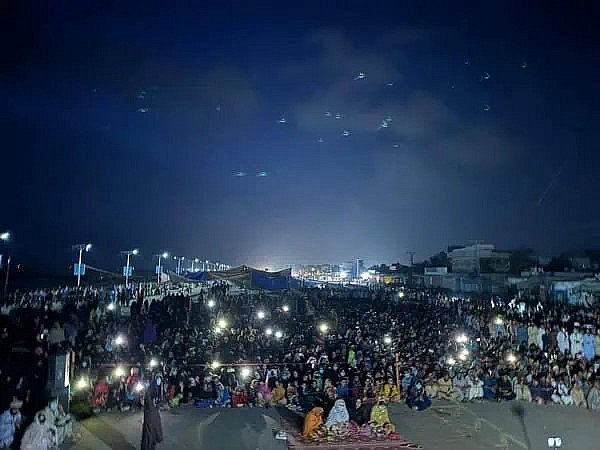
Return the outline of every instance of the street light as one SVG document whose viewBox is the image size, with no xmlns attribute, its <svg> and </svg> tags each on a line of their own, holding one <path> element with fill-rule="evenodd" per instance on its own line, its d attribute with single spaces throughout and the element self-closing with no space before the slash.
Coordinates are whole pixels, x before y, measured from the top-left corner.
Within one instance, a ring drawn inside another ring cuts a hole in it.
<svg viewBox="0 0 600 450">
<path fill-rule="evenodd" d="M 251 375 L 251 371 L 250 368 L 246 367 L 245 367 L 241 369 L 241 377 L 245 379 L 246 378 L 247 378 Z"/>
<path fill-rule="evenodd" d="M 169 255 L 168 252 L 163 252 L 162 254 L 158 254 L 154 255 L 158 258 L 158 264 L 156 269 L 157 279 L 157 283 L 160 283 L 162 271 L 161 260 L 164 259 L 168 258 Z"/>
<path fill-rule="evenodd" d="M 215 301 L 211 299 L 209 301 L 208 299 L 207 305 L 209 308 L 213 308 L 215 305 Z"/>
<path fill-rule="evenodd" d="M 185 261 L 185 257 L 181 256 L 181 257 L 174 256 L 173 259 L 177 261 L 177 266 L 176 271 L 177 275 L 180 275 L 181 273 L 181 264 L 184 259 Z"/>
<path fill-rule="evenodd" d="M 5 241 L 7 241 L 11 239 L 11 233 L 8 231 L 6 231 L 0 234 L 0 240 Z"/>
<path fill-rule="evenodd" d="M 8 290 L 9 272 L 10 268 L 11 258 L 9 255 L 7 258 L 5 278 L 3 293 L 3 300 L 6 301 Z M 0 240 L 4 241 L 5 242 L 9 241 L 12 237 L 10 231 L 6 231 L 0 234 Z M 0 258 L 0 263 L 1 261 L 1 256 Z"/>
<path fill-rule="evenodd" d="M 83 274 L 84 270 L 82 266 L 82 255 L 83 251 L 89 252 L 92 248 L 92 244 L 90 243 L 86 243 L 88 244 L 78 244 L 73 246 L 73 248 L 78 250 L 79 252 L 78 262 L 76 270 L 77 278 L 77 287 L 80 287 L 81 275 Z"/>
<path fill-rule="evenodd" d="M 266 335 L 269 336 L 273 334 L 273 332 L 272 327 L 271 329 L 270 327 L 266 329 L 265 332 Z"/>
<path fill-rule="evenodd" d="M 386 345 L 390 345 L 392 342 L 392 338 L 389 336 L 385 336 L 383 340 Z"/>
<path fill-rule="evenodd" d="M 283 337 L 283 335 L 282 331 L 279 331 L 279 330 L 275 332 L 275 336 L 278 340 L 279 339 Z"/>
<path fill-rule="evenodd" d="M 328 331 L 329 327 L 326 323 L 322 323 L 319 325 L 319 329 L 322 333 L 326 333 Z"/>
<path fill-rule="evenodd" d="M 265 313 L 264 311 L 260 310 L 257 313 L 257 317 L 260 319 L 264 319 L 266 314 Z"/>
<path fill-rule="evenodd" d="M 285 305 L 282 307 L 282 309 L 284 312 L 288 312 L 289 310 L 289 306 Z"/>
<path fill-rule="evenodd" d="M 126 265 L 123 270 L 125 278 L 126 283 L 126 287 L 129 287 L 129 277 L 131 276 L 132 270 L 130 263 L 131 256 L 134 255 L 134 256 L 139 254 L 139 250 L 138 249 L 135 249 L 131 250 L 121 251 L 121 254 L 126 255 Z"/>
<path fill-rule="evenodd" d="M 194 266 L 195 262 L 197 264 L 200 260 L 198 258 L 194 258 L 193 260 L 192 258 L 191 265 L 191 272 L 192 272 L 196 271 L 194 270 Z"/>
<path fill-rule="evenodd" d="M 218 322 L 218 326 L 221 328 L 226 328 L 227 324 L 226 320 L 222 318 Z"/>
</svg>

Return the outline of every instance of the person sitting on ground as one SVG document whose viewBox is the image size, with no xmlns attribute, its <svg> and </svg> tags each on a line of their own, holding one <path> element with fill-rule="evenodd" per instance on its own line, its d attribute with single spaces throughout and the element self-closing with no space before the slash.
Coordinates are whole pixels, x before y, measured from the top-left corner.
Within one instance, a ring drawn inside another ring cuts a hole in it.
<svg viewBox="0 0 600 450">
<path fill-rule="evenodd" d="M 258 385 L 256 389 L 257 400 L 258 406 L 264 407 L 268 407 L 270 404 L 272 399 L 272 395 L 271 391 L 267 385 L 267 384 L 261 381 Z"/>
<path fill-rule="evenodd" d="M 450 400 L 455 397 L 454 391 L 452 385 L 452 381 L 451 381 L 448 372 L 436 382 L 438 387 L 437 392 L 437 399 Z"/>
<path fill-rule="evenodd" d="M 56 398 L 51 398 L 49 404 L 43 411 L 47 419 L 50 426 L 55 426 L 57 431 L 56 436 L 56 440 L 59 446 L 60 445 L 72 439 L 73 431 L 72 429 L 73 425 L 71 415 L 66 414 Z"/>
<path fill-rule="evenodd" d="M 483 399 L 484 395 L 483 385 L 483 381 L 476 376 L 474 372 L 472 372 L 467 379 L 468 387 L 468 400 L 470 401 Z"/>
<path fill-rule="evenodd" d="M 497 396 L 498 400 L 513 400 L 515 397 L 515 395 L 512 388 L 512 384 L 508 374 L 504 374 L 498 383 L 497 388 Z"/>
<path fill-rule="evenodd" d="M 272 401 L 274 405 L 279 405 L 284 406 L 287 404 L 286 393 L 285 389 L 284 389 L 282 384 L 280 381 L 276 381 L 275 386 L 275 387 L 272 392 Z"/>
<path fill-rule="evenodd" d="M 373 430 L 381 432 L 381 431 L 385 430 L 385 433 L 388 434 L 395 431 L 395 427 L 390 420 L 389 415 L 388 409 L 384 401 L 380 399 L 372 408 L 371 411 L 369 424 Z"/>
<path fill-rule="evenodd" d="M 412 386 L 409 389 L 406 401 L 407 406 L 411 409 L 422 411 L 426 409 L 431 405 L 431 401 L 428 396 L 426 392 L 419 381 Z"/>
<path fill-rule="evenodd" d="M 35 415 L 34 421 L 26 430 L 21 442 L 21 450 L 49 450 L 57 447 L 56 438 L 56 429 L 50 426 L 44 413 L 41 411 Z"/>
<path fill-rule="evenodd" d="M 567 406 L 569 406 L 574 402 L 570 394 L 569 389 L 564 383 L 563 381 L 557 382 L 554 379 L 552 382 L 553 391 L 551 397 L 552 401 L 557 404 L 561 404 Z"/>
<path fill-rule="evenodd" d="M 587 408 L 587 404 L 584 393 L 577 381 L 574 381 L 571 388 L 571 394 L 573 401 L 573 405 L 576 407 L 580 407 Z"/>
<path fill-rule="evenodd" d="M 346 431 L 350 420 L 348 411 L 344 399 L 339 399 L 335 401 L 334 405 L 329 414 L 325 423 L 325 427 L 332 429 L 337 432 Z"/>
<path fill-rule="evenodd" d="M 232 408 L 240 408 L 246 406 L 248 402 L 248 395 L 245 390 L 241 387 L 237 387 L 234 392 L 232 400 Z"/>
<path fill-rule="evenodd" d="M 0 449 L 10 448 L 14 440 L 16 430 L 20 427 L 22 418 L 20 410 L 24 402 L 14 398 L 9 405 L 9 409 L 0 415 Z"/>
<path fill-rule="evenodd" d="M 215 405 L 219 407 L 226 407 L 230 406 L 231 402 L 231 398 L 229 392 L 229 391 L 221 382 L 217 382 L 217 398 L 215 401 Z"/>
<path fill-rule="evenodd" d="M 588 408 L 592 410 L 600 410 L 600 378 L 595 380 L 593 387 L 590 390 L 588 394 L 587 399 Z"/>
<path fill-rule="evenodd" d="M 532 396 L 530 390 L 523 377 L 519 377 L 515 384 L 515 394 L 516 400 L 521 400 L 529 402 L 533 401 L 532 400 Z"/>
<path fill-rule="evenodd" d="M 392 378 L 388 378 L 384 384 L 382 390 L 382 397 L 386 403 L 391 402 L 399 402 L 401 398 L 399 389 L 395 383 L 394 383 Z"/>
<path fill-rule="evenodd" d="M 323 408 L 319 407 L 315 407 L 306 414 L 304 420 L 303 427 L 301 435 L 303 438 L 310 439 L 320 436 L 322 434 L 320 430 L 323 424 Z"/>
<path fill-rule="evenodd" d="M 370 412 L 368 406 L 364 404 L 360 398 L 356 398 L 354 407 L 350 409 L 349 413 L 351 421 L 355 422 L 359 427 L 365 425 L 369 420 L 370 416 Z"/>
<path fill-rule="evenodd" d="M 468 397 L 469 388 L 467 379 L 464 375 L 464 371 L 459 371 L 452 381 L 455 394 L 457 400 L 461 402 L 465 401 Z"/>
</svg>

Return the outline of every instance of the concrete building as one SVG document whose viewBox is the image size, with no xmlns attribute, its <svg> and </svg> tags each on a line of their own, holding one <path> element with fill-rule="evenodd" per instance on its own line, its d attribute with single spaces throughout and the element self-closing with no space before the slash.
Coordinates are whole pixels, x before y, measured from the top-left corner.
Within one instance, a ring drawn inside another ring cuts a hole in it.
<svg viewBox="0 0 600 450">
<path fill-rule="evenodd" d="M 495 273 L 507 273 L 510 269 L 510 253 L 497 251 L 494 245 L 490 244 L 474 244 L 474 245 L 453 249 L 448 255 L 451 265 L 453 273 L 466 274 Z"/>
</svg>

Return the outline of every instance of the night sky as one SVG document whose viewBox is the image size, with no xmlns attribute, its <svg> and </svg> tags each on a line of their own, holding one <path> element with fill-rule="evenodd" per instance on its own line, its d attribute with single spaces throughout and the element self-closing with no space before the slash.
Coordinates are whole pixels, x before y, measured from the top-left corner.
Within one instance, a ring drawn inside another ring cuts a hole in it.
<svg viewBox="0 0 600 450">
<path fill-rule="evenodd" d="M 482 2 L 485 6 L 451 2 L 212 2 L 178 2 L 66 1 L 2 1 L 0 8 L 0 104 L 2 196 L 0 230 L 10 229 L 14 237 L 7 250 L 26 265 L 65 270 L 75 257 L 70 245 L 89 241 L 95 244 L 88 263 L 118 271 L 119 250 L 140 248 L 139 266 L 151 267 L 151 255 L 163 251 L 233 264 L 279 267 L 290 263 L 335 262 L 361 257 L 371 261 L 407 261 L 406 250 L 414 250 L 419 261 L 453 244 L 479 239 L 502 248 L 533 247 L 539 255 L 600 246 L 598 69 L 599 13 L 593 2 Z"/>
</svg>

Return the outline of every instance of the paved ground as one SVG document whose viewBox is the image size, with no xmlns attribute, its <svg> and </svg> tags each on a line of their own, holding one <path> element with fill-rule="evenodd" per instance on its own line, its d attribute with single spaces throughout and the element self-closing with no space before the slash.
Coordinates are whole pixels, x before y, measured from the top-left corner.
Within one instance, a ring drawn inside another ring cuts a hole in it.
<svg viewBox="0 0 600 450">
<path fill-rule="evenodd" d="M 528 441 L 532 450 L 546 449 L 548 436 L 558 435 L 562 437 L 564 449 L 593 450 L 600 448 L 600 414 L 574 408 L 546 407 L 524 403 L 526 434 L 518 418 L 513 414 L 509 403 L 478 403 L 462 405 L 441 401 L 425 412 L 413 412 L 401 405 L 394 406 L 391 411 L 392 419 L 396 424 L 399 432 L 413 442 L 421 444 L 425 450 L 435 450 L 528 449 Z M 206 409 L 186 408 L 175 412 L 161 411 L 165 441 L 158 449 L 247 450 L 283 450 L 287 448 L 285 441 L 275 441 L 273 432 L 280 424 L 279 412 L 273 409 Z M 71 446 L 71 450 L 138 450 L 141 434 L 142 414 L 137 412 L 125 413 L 105 414 L 85 421 L 80 425 L 83 438 L 78 444 Z"/>
</svg>

